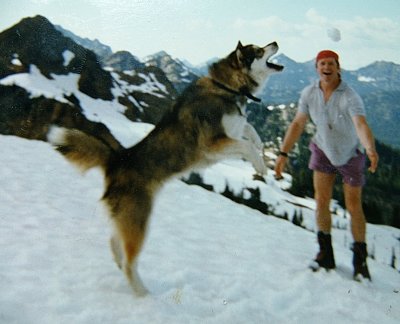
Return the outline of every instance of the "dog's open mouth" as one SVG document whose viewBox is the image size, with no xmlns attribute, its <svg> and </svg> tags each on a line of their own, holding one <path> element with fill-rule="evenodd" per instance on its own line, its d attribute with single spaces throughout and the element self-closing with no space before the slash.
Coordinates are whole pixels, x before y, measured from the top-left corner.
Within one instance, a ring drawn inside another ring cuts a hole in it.
<svg viewBox="0 0 400 324">
<path fill-rule="evenodd" d="M 279 72 L 283 70 L 284 68 L 284 66 L 274 63 L 270 62 L 274 60 L 272 57 L 278 52 L 279 48 L 277 42 L 273 42 L 264 47 L 264 48 L 269 54 L 266 60 L 266 65 L 269 69 L 274 70 L 277 72 Z"/>
<path fill-rule="evenodd" d="M 270 62 L 267 61 L 266 64 L 268 68 L 273 69 L 277 71 L 282 71 L 284 68 L 284 66 Z"/>
</svg>

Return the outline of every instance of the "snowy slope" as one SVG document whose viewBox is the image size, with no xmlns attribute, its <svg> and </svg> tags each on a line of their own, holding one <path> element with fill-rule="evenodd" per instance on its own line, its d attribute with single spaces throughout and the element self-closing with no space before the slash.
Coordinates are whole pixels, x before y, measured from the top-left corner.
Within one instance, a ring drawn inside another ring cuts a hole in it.
<svg viewBox="0 0 400 324">
<path fill-rule="evenodd" d="M 122 274 L 113 263 L 108 246 L 109 222 L 99 199 L 102 193 L 102 177 L 96 169 L 82 175 L 46 143 L 9 136 L 0 136 L 0 284 L 0 323 L 194 323 L 400 323 L 400 277 L 398 272 L 379 260 L 368 260 L 374 281 L 368 285 L 357 283 L 351 279 L 351 251 L 338 238 L 344 235 L 342 231 L 335 231 L 335 250 L 338 267 L 337 271 L 313 273 L 306 268 L 316 251 L 315 234 L 278 218 L 267 216 L 196 186 L 189 186 L 177 180 L 170 182 L 160 193 L 153 214 L 146 243 L 140 259 L 139 272 L 152 294 L 142 300 L 133 296 Z M 368 233 L 382 239 L 376 239 L 376 249 L 388 237 L 400 237 L 398 229 L 369 225 Z M 225 168 L 233 167 L 230 161 Z"/>
<path fill-rule="evenodd" d="M 368 260 L 374 281 L 369 285 L 362 285 L 351 280 L 351 259 L 349 226 L 344 211 L 333 203 L 335 228 L 333 234 L 338 269 L 330 273 L 312 273 L 306 268 L 317 249 L 314 231 L 314 201 L 292 196 L 281 189 L 290 185 L 290 176 L 283 182 L 276 182 L 270 172 L 266 183 L 252 180 L 253 169 L 248 162 L 228 161 L 200 171 L 205 183 L 213 185 L 215 191 L 222 192 L 226 185 L 235 192 L 259 187 L 262 201 L 273 207 L 275 213 L 292 215 L 301 210 L 307 231 L 290 223 L 234 203 L 217 194 L 174 180 L 165 187 L 156 203 L 147 241 L 140 259 L 139 270 L 152 295 L 143 299 L 134 298 L 124 277 L 113 263 L 108 246 L 109 222 L 101 202 L 103 180 L 98 169 L 82 175 L 46 143 L 0 135 L 0 288 L 0 323 L 242 323 L 396 323 L 400 321 L 399 272 L 389 267 L 393 247 L 399 260 L 400 250 L 400 231 L 391 227 L 368 225 L 368 241 L 376 260 Z M 86 118 L 104 123 L 123 146 L 133 145 L 152 129 L 152 125 L 132 123 L 122 115 L 123 109 L 118 103 L 91 99 L 78 91 L 74 74 L 46 79 L 33 65 L 30 72 L 2 79 L 0 84 L 15 84 L 24 88 L 34 96 L 43 95 L 63 102 L 71 92 L 81 100 Z M 125 85 L 118 82 L 113 92 L 125 91 Z M 153 84 L 147 83 L 152 92 Z"/>
</svg>

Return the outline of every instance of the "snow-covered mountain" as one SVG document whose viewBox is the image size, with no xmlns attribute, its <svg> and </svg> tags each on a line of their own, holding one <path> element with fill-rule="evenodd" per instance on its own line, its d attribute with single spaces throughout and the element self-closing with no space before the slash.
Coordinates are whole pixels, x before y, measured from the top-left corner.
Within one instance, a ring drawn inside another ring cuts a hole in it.
<svg viewBox="0 0 400 324">
<path fill-rule="evenodd" d="M 139 120 L 154 123 L 158 121 L 165 111 L 169 109 L 177 94 L 175 89 L 162 70 L 156 67 L 144 67 L 133 70 L 118 71 L 111 67 L 103 68 L 93 52 L 79 45 L 61 33 L 43 16 L 24 19 L 14 26 L 0 33 L 0 133 L 17 135 L 31 138 L 44 139 L 50 122 L 70 127 L 77 127 L 102 138 L 113 146 L 119 146 L 101 119 L 112 110 L 118 111 L 120 120 Z M 93 103 L 96 107 L 95 111 L 91 110 L 89 102 Z"/>
<path fill-rule="evenodd" d="M 154 66 L 158 67 L 163 70 L 168 78 L 174 85 L 178 92 L 182 92 L 187 86 L 199 77 L 199 76 L 194 73 L 191 68 L 186 65 L 180 60 L 171 56 L 164 51 L 159 52 L 144 58 L 144 62 L 149 66 Z"/>
<path fill-rule="evenodd" d="M 143 63 L 136 57 L 129 52 L 127 51 L 119 51 L 115 53 L 114 53 L 103 59 L 102 64 L 106 67 L 110 67 L 115 70 L 118 71 L 122 72 L 127 71 L 132 71 L 145 68 L 145 64 Z"/>
<path fill-rule="evenodd" d="M 365 103 L 371 126 L 377 138 L 386 144 L 400 147 L 400 136 L 392 136 L 397 133 L 397 126 L 400 121 L 400 116 L 397 111 L 397 106 L 400 96 L 400 65 L 389 62 L 379 61 L 354 71 L 342 70 L 343 79 L 359 92 Z M 301 90 L 309 83 L 316 78 L 314 59 L 303 63 L 296 62 L 283 54 L 278 54 L 275 60 L 286 67 L 280 75 L 273 75 L 265 90 L 260 96 L 267 105 L 291 104 L 297 102 Z M 189 84 L 199 76 L 208 74 L 208 65 L 219 58 L 211 58 L 205 63 L 199 66 L 193 66 L 183 58 L 173 58 L 163 50 L 147 57 L 142 61 L 162 69 L 179 93 Z M 79 44 L 96 52 L 105 65 L 108 60 L 103 61 L 103 48 L 107 46 L 98 42 L 98 39 L 91 42 L 65 30 L 65 35 L 75 40 Z"/>
</svg>

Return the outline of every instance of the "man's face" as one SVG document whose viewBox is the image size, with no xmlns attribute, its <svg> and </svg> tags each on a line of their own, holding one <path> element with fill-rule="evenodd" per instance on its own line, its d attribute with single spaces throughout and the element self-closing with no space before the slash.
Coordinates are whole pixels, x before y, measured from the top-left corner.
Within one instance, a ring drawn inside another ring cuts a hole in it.
<svg viewBox="0 0 400 324">
<path fill-rule="evenodd" d="M 317 63 L 316 68 L 321 80 L 327 81 L 334 80 L 339 77 L 340 69 L 339 65 L 335 59 L 333 58 L 327 57 L 329 58 L 324 58 L 319 60 Z"/>
</svg>

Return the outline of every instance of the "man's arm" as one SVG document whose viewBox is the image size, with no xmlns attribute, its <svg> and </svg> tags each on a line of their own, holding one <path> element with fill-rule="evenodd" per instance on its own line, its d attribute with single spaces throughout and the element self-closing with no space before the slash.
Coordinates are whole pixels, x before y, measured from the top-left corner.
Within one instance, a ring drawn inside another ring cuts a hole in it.
<svg viewBox="0 0 400 324">
<path fill-rule="evenodd" d="M 373 173 L 376 171 L 378 164 L 379 157 L 375 145 L 375 140 L 372 132 L 366 120 L 365 116 L 361 115 L 357 115 L 353 117 L 353 121 L 356 129 L 356 131 L 361 143 L 364 147 L 366 149 L 366 153 L 369 159 L 371 164 L 368 170 Z"/>
<path fill-rule="evenodd" d="M 302 112 L 298 112 L 289 127 L 285 135 L 283 142 L 281 146 L 280 151 L 284 153 L 289 153 L 292 148 L 299 138 L 303 132 L 306 124 L 308 120 L 308 115 Z M 275 176 L 277 179 L 281 179 L 284 168 L 287 160 L 287 156 L 279 155 L 276 161 L 275 170 Z"/>
</svg>

